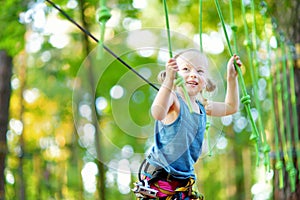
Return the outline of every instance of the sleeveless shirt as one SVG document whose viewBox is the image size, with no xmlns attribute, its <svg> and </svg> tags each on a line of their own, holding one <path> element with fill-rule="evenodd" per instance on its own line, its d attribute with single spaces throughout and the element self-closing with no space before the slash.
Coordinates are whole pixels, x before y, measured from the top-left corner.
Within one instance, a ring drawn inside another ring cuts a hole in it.
<svg viewBox="0 0 300 200">
<path fill-rule="evenodd" d="M 194 165 L 201 153 L 203 139 L 206 126 L 206 113 L 203 105 L 198 101 L 197 102 L 200 110 L 200 114 L 193 112 L 192 114 L 189 110 L 186 104 L 181 97 L 177 94 L 179 100 L 180 106 L 180 110 L 179 114 L 177 118 L 173 123 L 169 124 L 164 124 L 160 121 L 157 120 L 155 123 L 154 134 L 154 144 L 147 159 L 150 164 L 154 166 L 159 168 L 163 168 L 174 177 L 180 179 L 185 179 L 190 177 L 195 178 Z"/>
</svg>

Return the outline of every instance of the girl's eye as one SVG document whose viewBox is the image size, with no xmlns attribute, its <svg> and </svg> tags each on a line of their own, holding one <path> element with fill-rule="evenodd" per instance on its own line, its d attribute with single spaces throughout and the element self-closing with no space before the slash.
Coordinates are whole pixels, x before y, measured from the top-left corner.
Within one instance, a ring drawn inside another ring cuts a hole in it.
<svg viewBox="0 0 300 200">
<path fill-rule="evenodd" d="M 187 71 L 190 70 L 186 67 L 182 68 L 183 71 Z"/>
</svg>

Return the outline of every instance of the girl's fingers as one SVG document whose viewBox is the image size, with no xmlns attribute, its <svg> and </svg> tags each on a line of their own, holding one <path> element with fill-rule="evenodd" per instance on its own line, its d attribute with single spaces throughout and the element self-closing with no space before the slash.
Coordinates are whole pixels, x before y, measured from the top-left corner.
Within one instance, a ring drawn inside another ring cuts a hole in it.
<svg viewBox="0 0 300 200">
<path fill-rule="evenodd" d="M 240 60 L 236 60 L 237 65 L 240 66 L 242 65 L 242 62 Z"/>
<path fill-rule="evenodd" d="M 240 66 L 242 65 L 242 62 L 240 61 L 240 57 L 235 54 L 233 55 L 235 56 L 233 56 L 236 61 L 237 65 Z"/>
</svg>

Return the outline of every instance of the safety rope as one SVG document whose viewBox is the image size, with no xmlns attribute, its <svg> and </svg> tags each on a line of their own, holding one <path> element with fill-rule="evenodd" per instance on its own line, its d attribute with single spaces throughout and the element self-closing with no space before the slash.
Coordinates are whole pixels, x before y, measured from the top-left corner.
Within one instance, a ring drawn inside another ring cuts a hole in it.
<svg viewBox="0 0 300 200">
<path fill-rule="evenodd" d="M 267 139 L 264 126 L 262 120 L 262 111 L 258 96 L 258 87 L 257 82 L 258 84 L 257 70 L 259 66 L 257 59 L 256 53 L 257 51 L 257 44 L 256 23 L 256 16 L 255 5 L 254 0 L 251 0 L 251 12 L 253 21 L 252 26 L 252 41 L 247 44 L 252 44 L 252 46 L 248 45 L 246 46 L 249 58 L 250 72 L 253 85 L 253 90 L 255 101 L 255 105 L 258 112 L 258 117 L 257 119 L 260 132 L 261 136 L 262 147 L 262 151 L 264 154 L 264 164 L 269 172 L 270 168 L 270 162 L 269 157 L 270 147 L 267 142 Z M 247 14 L 243 13 L 244 27 L 248 26 L 247 25 L 247 22 L 245 17 L 246 15 Z M 250 40 L 249 34 L 246 27 L 245 30 L 245 34 L 248 41 L 250 41 Z"/>
<path fill-rule="evenodd" d="M 177 86 L 182 88 L 186 102 L 190 112 L 194 112 L 193 111 L 190 98 L 188 94 L 187 90 L 185 86 L 185 82 L 183 78 L 177 72 L 176 74 L 176 78 L 175 83 Z M 171 39 L 170 28 L 168 14 L 168 10 L 166 0 L 163 0 L 164 11 L 165 13 L 165 17 L 167 32 L 168 41 L 169 55 L 171 59 L 173 57 L 172 50 Z"/>
<path fill-rule="evenodd" d="M 289 97 L 287 75 L 287 67 L 286 63 L 287 61 L 285 44 L 285 40 L 283 34 L 280 34 L 279 40 L 280 44 L 281 54 L 282 59 L 281 60 L 282 65 L 283 91 L 284 91 L 283 96 L 285 119 L 288 124 L 290 122 L 290 120 Z M 286 167 L 286 171 L 287 169 L 290 179 L 291 187 L 291 191 L 294 192 L 295 190 L 296 181 L 295 177 L 297 172 L 294 166 L 293 159 L 293 155 L 292 136 L 291 129 L 290 125 L 286 125 L 287 144 L 287 148 L 289 156 L 291 159 L 287 162 Z"/>
<path fill-rule="evenodd" d="M 106 45 L 102 43 L 103 48 L 111 55 L 116 59 L 122 64 L 144 81 L 156 90 L 157 90 L 158 92 L 159 88 L 149 81 L 144 77 L 140 74 L 132 67 L 122 59 L 109 48 Z M 50 0 L 44 0 L 46 1 L 57 10 L 73 24 L 78 28 L 85 34 L 88 36 L 97 43 L 99 43 L 99 40 L 87 30 L 76 22 L 76 21 L 69 16 L 65 11 L 60 8 L 54 3 Z"/>
<path fill-rule="evenodd" d="M 284 186 L 283 179 L 284 181 L 283 170 L 283 162 L 281 158 L 280 151 L 279 135 L 278 130 L 278 126 L 276 121 L 275 104 L 275 98 L 272 85 L 273 85 L 273 77 L 274 76 L 270 75 L 267 77 L 268 89 L 268 93 L 270 96 L 271 102 L 271 106 L 270 113 L 272 117 L 273 127 L 274 136 L 275 144 L 275 159 L 276 157 L 275 169 L 278 171 L 279 187 L 281 190 Z M 266 61 L 266 65 L 268 68 L 270 72 L 271 70 L 271 64 L 272 66 L 271 57 L 271 48 L 269 42 L 270 37 L 268 36 L 266 28 L 266 24 L 267 19 L 266 14 L 268 9 L 266 4 L 263 0 L 261 3 L 261 14 L 263 18 L 264 30 L 267 55 Z"/>
<path fill-rule="evenodd" d="M 251 112 L 250 105 L 251 102 L 250 95 L 247 94 L 246 86 L 245 85 L 241 70 L 237 64 L 238 63 L 234 62 L 235 68 L 238 74 L 239 80 L 240 85 L 241 83 L 241 90 L 243 95 L 241 99 L 241 101 L 244 105 L 252 127 L 252 133 L 250 137 L 250 140 L 256 141 L 255 144 L 256 148 L 257 164 L 258 166 L 259 162 L 259 147 L 258 142 L 260 141 L 259 136 L 259 134 L 254 120 Z M 224 20 L 218 0 L 215 0 L 215 2 L 218 14 L 222 25 L 230 55 L 233 56 L 233 53 L 229 39 L 226 29 Z"/>
<path fill-rule="evenodd" d="M 102 45 L 104 41 L 105 31 L 107 21 L 111 18 L 111 14 L 109 10 L 106 6 L 106 0 L 100 0 L 99 4 L 100 6 L 100 7 L 97 11 L 96 17 L 98 22 L 99 22 L 100 26 L 100 39 L 98 43 L 98 58 L 102 58 L 103 54 L 103 45 Z"/>
</svg>

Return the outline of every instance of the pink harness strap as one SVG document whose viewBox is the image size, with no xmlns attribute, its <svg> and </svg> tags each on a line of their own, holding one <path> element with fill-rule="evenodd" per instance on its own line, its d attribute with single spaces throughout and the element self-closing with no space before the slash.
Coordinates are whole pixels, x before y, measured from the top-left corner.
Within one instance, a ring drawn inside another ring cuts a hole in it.
<svg viewBox="0 0 300 200">
<path fill-rule="evenodd" d="M 177 188 L 181 186 L 181 183 L 179 181 L 175 181 L 167 182 L 169 181 L 158 180 L 156 184 L 157 185 L 151 184 L 150 183 L 150 188 L 157 190 L 158 190 L 157 197 L 161 198 L 162 197 L 166 197 L 170 195 L 163 193 L 163 190 L 165 190 L 171 193 L 175 193 L 174 192 Z M 185 197 L 187 197 L 187 195 L 184 191 L 182 196 L 184 200 Z M 147 180 L 149 180 L 151 179 L 147 177 Z"/>
</svg>

